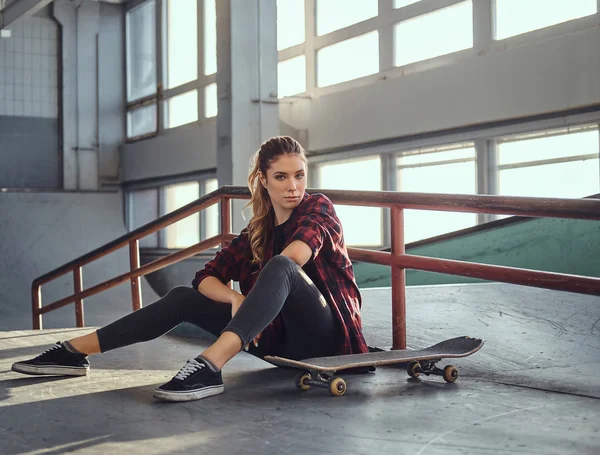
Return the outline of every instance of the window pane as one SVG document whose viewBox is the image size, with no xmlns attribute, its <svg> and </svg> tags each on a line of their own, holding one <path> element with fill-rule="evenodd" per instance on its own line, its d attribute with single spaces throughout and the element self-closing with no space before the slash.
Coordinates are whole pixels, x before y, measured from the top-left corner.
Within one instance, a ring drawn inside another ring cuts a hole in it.
<svg viewBox="0 0 600 455">
<path fill-rule="evenodd" d="M 167 87 L 170 88 L 178 86 L 198 78 L 198 67 L 197 63 L 198 47 L 197 32 L 198 28 L 197 23 L 197 0 L 169 0 L 167 10 L 167 30 L 168 34 L 167 43 Z"/>
<path fill-rule="evenodd" d="M 379 51 L 378 32 L 374 31 L 345 41 L 328 46 L 318 51 L 317 56 L 317 72 L 318 86 L 323 87 L 351 80 L 379 72 Z"/>
<path fill-rule="evenodd" d="M 394 0 L 394 8 L 399 8 L 407 6 L 411 4 L 412 4 L 416 3 L 422 0 Z"/>
<path fill-rule="evenodd" d="M 128 138 L 135 137 L 154 132 L 157 130 L 157 118 L 156 105 L 152 104 L 127 112 L 127 134 Z"/>
<path fill-rule="evenodd" d="M 216 5 L 215 0 L 204 0 L 204 69 L 205 75 L 213 74 L 217 72 L 217 57 L 216 44 L 217 40 L 216 21 Z"/>
<path fill-rule="evenodd" d="M 194 214 L 169 226 L 165 230 L 165 248 L 185 248 L 199 242 L 200 227 L 199 220 L 199 214 Z M 199 199 L 199 182 L 190 182 L 188 183 L 172 185 L 165 187 L 165 214 L 169 213 Z"/>
<path fill-rule="evenodd" d="M 329 164 L 325 164 L 319 167 L 321 188 L 355 190 L 371 190 L 378 191 L 382 189 L 380 156 L 370 158 Z M 378 246 L 382 245 L 382 209 L 378 208 L 349 206 L 345 205 L 336 205 L 335 210 L 342 223 L 346 245 Z"/>
<path fill-rule="evenodd" d="M 367 0 L 353 1 L 350 7 L 348 0 L 316 0 L 316 15 L 317 35 L 323 35 L 359 22 L 369 19 L 378 15 L 378 0 Z"/>
<path fill-rule="evenodd" d="M 277 49 L 280 50 L 305 42 L 305 9 L 304 0 L 277 0 Z"/>
<path fill-rule="evenodd" d="M 587 159 L 578 161 L 505 169 L 500 169 L 499 194 L 504 195 L 542 197 L 571 197 L 578 198 L 598 193 L 600 185 L 600 171 L 598 159 Z M 600 147 L 599 143 L 598 130 L 589 131 L 503 143 L 498 144 L 498 159 L 499 165 L 503 165 L 547 159 L 551 159 L 581 155 L 593 155 L 598 156 Z"/>
<path fill-rule="evenodd" d="M 438 193 L 477 194 L 475 155 L 474 147 L 469 148 L 419 155 L 398 158 L 398 166 L 404 166 L 431 163 L 425 166 L 402 168 L 398 170 L 397 178 L 399 191 L 407 192 Z M 405 210 L 405 242 L 408 243 L 477 225 L 477 214 L 459 213 L 437 211 L 410 210 Z M 436 165 L 435 162 L 459 158 L 469 158 L 473 160 L 463 163 L 441 164 Z"/>
<path fill-rule="evenodd" d="M 278 96 L 281 97 L 289 96 L 305 92 L 306 90 L 306 59 L 304 55 L 302 55 L 278 63 Z"/>
<path fill-rule="evenodd" d="M 495 13 L 496 23 L 495 39 L 499 40 L 524 33 L 597 13 L 597 0 L 496 0 L 496 9 Z"/>
<path fill-rule="evenodd" d="M 198 94 L 197 90 L 193 90 L 182 94 L 169 99 L 165 103 L 166 107 L 165 111 L 166 119 L 165 123 L 167 128 L 172 128 L 193 122 L 198 121 Z"/>
<path fill-rule="evenodd" d="M 205 217 L 205 231 L 202 239 L 210 238 L 219 234 L 220 224 L 219 216 L 220 214 L 220 202 L 208 208 L 204 211 Z M 217 190 L 218 188 L 218 179 L 209 179 L 204 182 L 204 193 L 205 195 Z"/>
<path fill-rule="evenodd" d="M 131 193 L 131 206 L 129 207 L 130 213 L 130 232 L 158 218 L 158 189 L 148 189 L 150 190 L 135 191 Z M 140 239 L 139 243 L 141 248 L 154 248 L 158 247 L 158 237 L 156 232 Z"/>
<path fill-rule="evenodd" d="M 395 51 L 395 66 L 400 66 L 455 52 L 473 47 L 473 24 L 472 1 L 465 2 L 405 21 L 396 24 L 394 29 Z"/>
<path fill-rule="evenodd" d="M 216 117 L 218 114 L 217 83 L 212 83 L 205 87 L 205 117 L 207 118 Z"/>
<path fill-rule="evenodd" d="M 552 136 L 506 142 L 502 142 L 498 144 L 498 164 L 503 165 L 526 162 L 575 156 L 589 154 L 597 154 L 599 146 L 598 130 L 588 131 Z"/>
<path fill-rule="evenodd" d="M 128 12 L 126 16 L 127 64 L 127 91 L 129 102 L 152 94 L 156 92 L 157 79 L 156 74 L 156 39 L 155 16 L 155 1 L 151 0 Z"/>
</svg>

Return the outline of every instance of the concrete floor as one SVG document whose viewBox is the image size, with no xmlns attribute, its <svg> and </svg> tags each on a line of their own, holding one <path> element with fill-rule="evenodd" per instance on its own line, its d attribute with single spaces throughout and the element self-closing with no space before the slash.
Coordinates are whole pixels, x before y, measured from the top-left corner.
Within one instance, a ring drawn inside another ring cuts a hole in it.
<svg viewBox="0 0 600 455">
<path fill-rule="evenodd" d="M 79 329 L 51 329 L 40 331 L 0 331 L 0 454 L 119 453 L 124 452 L 150 454 L 191 453 L 231 454 L 236 453 L 285 454 L 326 453 L 365 454 L 369 453 L 418 454 L 464 453 L 469 454 L 600 454 L 600 298 L 498 284 L 479 285 L 416 287 L 407 290 L 409 348 L 420 348 L 460 334 L 485 338 L 486 346 L 472 357 L 452 360 L 462 374 L 456 384 L 445 384 L 440 377 L 410 379 L 402 368 L 379 368 L 375 374 L 346 376 L 348 390 L 343 397 L 331 397 L 324 388 L 298 392 L 293 385 L 294 371 L 278 369 L 243 352 L 224 369 L 226 394 L 191 403 L 157 403 L 152 397 L 152 389 L 174 376 L 186 359 L 197 354 L 210 341 L 200 337 L 181 337 L 190 330 L 91 358 L 92 373 L 85 378 L 27 377 L 9 371 L 13 361 L 33 356 L 56 341 L 87 332 Z M 364 329 L 369 345 L 390 346 L 389 289 L 364 290 Z"/>
</svg>

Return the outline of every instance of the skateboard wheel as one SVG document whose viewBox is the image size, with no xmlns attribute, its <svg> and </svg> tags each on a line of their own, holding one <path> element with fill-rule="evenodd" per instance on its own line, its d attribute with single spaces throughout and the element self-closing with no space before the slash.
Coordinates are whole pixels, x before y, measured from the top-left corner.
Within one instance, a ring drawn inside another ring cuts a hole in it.
<svg viewBox="0 0 600 455">
<path fill-rule="evenodd" d="M 344 380 L 344 379 L 337 377 L 339 378 L 335 378 L 330 382 L 329 387 L 330 393 L 335 396 L 343 396 L 346 391 L 346 384 Z"/>
<path fill-rule="evenodd" d="M 419 362 L 417 361 L 413 361 L 408 364 L 407 368 L 407 372 L 410 377 L 414 378 L 418 378 L 420 375 L 421 370 L 421 366 Z"/>
<path fill-rule="evenodd" d="M 296 381 L 296 387 L 300 390 L 308 390 L 311 386 L 305 382 L 312 379 L 312 377 L 310 373 L 302 373 L 297 376 Z"/>
<path fill-rule="evenodd" d="M 443 377 L 445 381 L 449 383 L 453 383 L 457 380 L 458 376 L 458 370 L 455 366 L 449 365 L 444 368 L 443 373 Z"/>
</svg>

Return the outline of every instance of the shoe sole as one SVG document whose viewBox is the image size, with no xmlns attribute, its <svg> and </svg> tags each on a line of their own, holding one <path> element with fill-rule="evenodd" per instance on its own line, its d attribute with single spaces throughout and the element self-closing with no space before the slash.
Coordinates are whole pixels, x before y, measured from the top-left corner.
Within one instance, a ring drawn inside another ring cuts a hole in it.
<svg viewBox="0 0 600 455">
<path fill-rule="evenodd" d="M 86 376 L 89 372 L 89 367 L 81 367 L 61 366 L 57 365 L 53 366 L 36 366 L 20 364 L 12 364 L 12 371 L 30 375 L 48 375 L 71 376 Z"/>
<path fill-rule="evenodd" d="M 185 392 L 168 391 L 157 389 L 154 392 L 153 396 L 157 399 L 163 401 L 180 402 L 197 400 L 220 394 L 224 392 L 224 384 L 219 386 L 213 386 L 204 388 L 198 391 L 183 391 Z"/>
</svg>

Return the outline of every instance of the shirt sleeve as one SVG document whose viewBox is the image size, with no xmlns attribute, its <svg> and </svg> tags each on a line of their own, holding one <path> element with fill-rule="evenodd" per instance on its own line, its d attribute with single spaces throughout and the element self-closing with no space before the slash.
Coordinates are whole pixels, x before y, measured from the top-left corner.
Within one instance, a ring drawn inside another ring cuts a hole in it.
<svg viewBox="0 0 600 455">
<path fill-rule="evenodd" d="M 301 211 L 298 216 L 297 226 L 289 242 L 290 243 L 295 240 L 300 240 L 307 244 L 312 250 L 311 261 L 316 258 L 324 245 L 328 242 L 332 245 L 337 244 L 336 240 L 341 234 L 341 225 L 331 200 L 322 194 L 313 194 L 314 200 L 308 202 L 305 206 L 300 208 Z"/>
<path fill-rule="evenodd" d="M 198 271 L 192 281 L 192 286 L 195 290 L 201 282 L 209 276 L 219 279 L 224 285 L 231 281 L 239 281 L 240 276 L 240 272 L 248 244 L 247 230 L 243 232 L 232 240 L 230 244 L 219 251 L 212 260 L 206 263 L 204 268 Z"/>
</svg>

